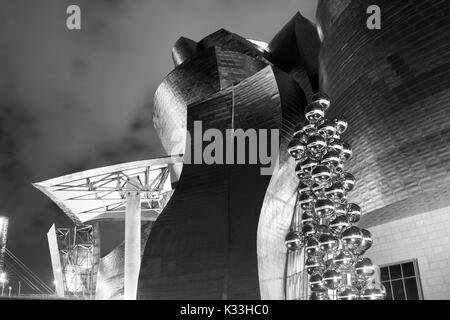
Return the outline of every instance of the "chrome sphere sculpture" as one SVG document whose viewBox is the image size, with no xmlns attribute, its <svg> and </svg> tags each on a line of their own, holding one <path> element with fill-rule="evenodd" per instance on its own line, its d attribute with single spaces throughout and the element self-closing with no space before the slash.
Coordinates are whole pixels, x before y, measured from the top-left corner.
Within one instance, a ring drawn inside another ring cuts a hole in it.
<svg viewBox="0 0 450 320">
<path fill-rule="evenodd" d="M 326 113 L 332 102 L 325 93 L 316 93 L 311 97 L 311 102 L 305 109 L 306 124 L 300 124 L 296 126 L 293 138 L 288 147 L 288 152 L 296 162 L 296 174 L 299 180 L 296 210 L 301 213 L 298 219 L 300 221 L 286 237 L 286 247 L 290 251 L 304 252 L 304 267 L 308 274 L 309 299 L 314 300 L 353 300 L 358 299 L 375 300 L 384 299 L 386 295 L 384 286 L 376 282 L 375 267 L 370 259 L 361 256 L 372 247 L 373 239 L 371 233 L 367 230 L 359 228 L 353 225 L 361 219 L 362 211 L 359 205 L 347 202 L 347 194 L 353 190 L 356 180 L 352 174 L 344 170 L 345 163 L 349 160 L 353 152 L 351 146 L 342 139 L 341 135 L 347 131 L 349 123 L 343 116 L 339 115 L 330 120 L 326 118 Z M 300 257 L 299 253 L 294 257 Z"/>
</svg>

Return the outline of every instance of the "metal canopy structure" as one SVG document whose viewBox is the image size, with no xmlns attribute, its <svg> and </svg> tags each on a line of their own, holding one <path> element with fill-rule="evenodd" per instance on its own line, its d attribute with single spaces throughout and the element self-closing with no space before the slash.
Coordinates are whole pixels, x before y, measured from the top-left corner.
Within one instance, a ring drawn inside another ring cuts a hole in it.
<svg viewBox="0 0 450 320">
<path fill-rule="evenodd" d="M 173 192 L 171 185 L 170 174 L 173 165 L 183 163 L 180 155 L 126 163 L 93 169 L 63 176 L 40 182 L 34 183 L 33 186 L 40 190 L 59 206 L 71 219 L 76 225 L 82 225 L 89 221 L 110 220 L 125 220 L 127 190 L 139 191 L 141 202 L 141 221 L 154 221 L 170 198 Z"/>
</svg>

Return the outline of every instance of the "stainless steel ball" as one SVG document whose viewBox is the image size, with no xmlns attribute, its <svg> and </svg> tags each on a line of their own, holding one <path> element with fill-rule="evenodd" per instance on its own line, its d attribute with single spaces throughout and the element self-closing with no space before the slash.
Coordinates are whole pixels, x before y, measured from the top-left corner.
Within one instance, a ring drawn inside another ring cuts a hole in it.
<svg viewBox="0 0 450 320">
<path fill-rule="evenodd" d="M 325 187 L 329 185 L 331 181 L 332 177 L 332 172 L 330 168 L 328 166 L 319 164 L 312 171 L 312 177 L 313 181 L 319 185 L 321 187 Z"/>
<path fill-rule="evenodd" d="M 334 138 L 333 140 L 329 142 L 328 147 L 330 149 L 334 150 L 340 155 L 343 149 L 343 142 L 339 139 L 338 138 Z"/>
<path fill-rule="evenodd" d="M 288 146 L 288 151 L 291 156 L 295 159 L 298 160 L 305 156 L 307 147 L 305 143 L 301 142 L 299 138 L 294 137 L 290 142 Z"/>
<path fill-rule="evenodd" d="M 300 170 L 302 171 L 310 174 L 314 168 L 318 165 L 318 161 L 317 161 L 313 159 L 309 158 L 302 162 L 300 162 Z"/>
<path fill-rule="evenodd" d="M 325 292 L 312 292 L 309 298 L 309 300 L 330 300 L 329 295 Z"/>
<path fill-rule="evenodd" d="M 312 237 L 311 237 L 306 241 L 305 250 L 306 253 L 309 257 L 314 256 L 320 253 L 319 243 L 318 240 Z"/>
<path fill-rule="evenodd" d="M 349 203 L 347 209 L 347 217 L 350 223 L 357 223 L 360 219 L 362 214 L 362 210 L 361 209 L 357 204 L 353 203 Z"/>
<path fill-rule="evenodd" d="M 356 276 L 364 278 L 368 278 L 372 277 L 375 273 L 375 267 L 372 262 L 371 259 L 367 258 L 363 258 L 356 262 L 355 267 Z"/>
<path fill-rule="evenodd" d="M 335 210 L 333 201 L 329 200 L 331 199 L 322 198 L 317 200 L 314 205 L 314 211 L 317 218 L 321 219 L 325 219 L 331 217 L 334 213 Z"/>
<path fill-rule="evenodd" d="M 340 249 L 336 254 L 333 259 L 334 263 L 335 266 L 340 270 L 348 271 L 349 269 L 350 271 L 354 264 L 354 256 L 349 250 L 345 249 Z"/>
<path fill-rule="evenodd" d="M 328 233 L 330 234 L 324 234 L 320 235 L 318 239 L 320 252 L 321 251 L 327 253 L 331 253 L 335 251 L 339 248 L 339 241 L 336 236 L 333 236 L 335 235 Z"/>
<path fill-rule="evenodd" d="M 339 202 L 346 197 L 346 194 L 345 189 L 342 183 L 338 182 L 334 183 L 333 182 L 332 186 L 326 189 L 325 190 L 325 195 L 329 198 L 335 202 Z"/>
<path fill-rule="evenodd" d="M 315 124 L 309 123 L 311 124 L 305 124 L 307 125 L 303 126 L 302 131 L 308 136 L 310 136 L 318 134 L 317 128 Z"/>
<path fill-rule="evenodd" d="M 316 272 L 312 274 L 309 279 L 309 286 L 312 292 L 323 292 L 327 291 L 327 289 L 324 284 L 322 277 L 322 275 L 318 272 Z"/>
<path fill-rule="evenodd" d="M 346 216 L 344 215 L 338 215 L 330 222 L 329 226 L 332 231 L 335 235 L 339 235 L 346 229 L 350 226 L 350 224 Z"/>
<path fill-rule="evenodd" d="M 322 259 L 320 257 L 312 256 L 313 257 L 308 257 L 306 261 L 305 262 L 305 267 L 308 274 L 311 275 L 315 273 L 319 273 L 323 271 L 325 269 L 324 266 Z"/>
<path fill-rule="evenodd" d="M 318 126 L 318 133 L 328 140 L 333 139 L 336 134 L 336 128 L 333 122 L 329 120 L 325 120 L 322 124 Z"/>
<path fill-rule="evenodd" d="M 314 205 L 316 201 L 316 198 L 313 192 L 311 191 L 305 191 L 307 192 L 303 192 L 299 195 L 298 202 L 298 203 L 301 209 L 307 211 L 311 211 L 313 208 L 314 210 Z"/>
<path fill-rule="evenodd" d="M 342 283 L 342 276 L 340 272 L 334 268 L 329 268 L 324 271 L 322 278 L 324 284 L 328 289 L 333 290 L 337 289 Z"/>
<path fill-rule="evenodd" d="M 327 143 L 325 139 L 325 138 L 320 135 L 313 135 L 308 138 L 307 143 L 307 148 L 308 154 L 315 158 L 316 159 L 321 158 L 326 154 L 327 150 Z"/>
<path fill-rule="evenodd" d="M 337 116 L 331 121 L 335 124 L 336 131 L 340 134 L 342 134 L 347 130 L 348 126 L 348 123 L 346 119 L 341 115 Z"/>
<path fill-rule="evenodd" d="M 343 175 L 342 179 L 342 183 L 346 191 L 346 192 L 350 192 L 353 190 L 356 180 L 354 176 L 350 173 L 349 172 L 345 172 Z"/>
<path fill-rule="evenodd" d="M 321 92 L 319 92 L 312 95 L 311 100 L 313 102 L 318 102 L 324 106 L 325 111 L 328 109 L 331 103 L 330 97 L 326 94 Z"/>
<path fill-rule="evenodd" d="M 345 285 L 338 290 L 337 295 L 337 299 L 340 300 L 358 300 L 359 298 L 359 292 L 357 288 L 351 285 Z"/>
<path fill-rule="evenodd" d="M 312 222 L 313 224 L 314 220 L 314 219 L 312 211 L 306 211 L 306 210 L 302 212 L 301 220 L 302 224 L 308 223 Z"/>
<path fill-rule="evenodd" d="M 321 162 L 326 165 L 330 167 L 330 169 L 335 169 L 341 166 L 341 159 L 338 152 L 335 150 L 331 149 L 326 153 L 325 153 L 323 157 Z"/>
<path fill-rule="evenodd" d="M 286 236 L 285 240 L 285 244 L 288 250 L 292 251 L 296 251 L 301 249 L 303 246 L 303 238 L 301 234 L 297 231 L 290 231 Z"/>
<path fill-rule="evenodd" d="M 379 283 L 371 283 L 366 286 L 366 287 L 362 289 L 361 294 L 361 298 L 364 300 L 384 300 L 386 296 L 386 291 L 385 286 Z"/>
<path fill-rule="evenodd" d="M 363 236 L 361 245 L 356 249 L 354 251 L 355 254 L 358 255 L 362 255 L 369 249 L 370 249 L 373 243 L 372 235 L 371 235 L 370 231 L 369 231 L 365 229 L 361 229 Z"/>
<path fill-rule="evenodd" d="M 317 102 L 313 102 L 309 104 L 308 105 L 305 110 L 305 118 L 311 123 L 317 123 L 324 119 L 324 107 L 321 103 Z"/>
<path fill-rule="evenodd" d="M 317 227 L 315 223 L 311 222 L 307 222 L 302 224 L 302 234 L 306 237 L 311 237 L 316 233 L 316 229 Z"/>
<path fill-rule="evenodd" d="M 337 216 L 340 215 L 346 215 L 347 211 L 347 204 L 345 202 L 341 201 L 339 202 L 335 202 L 335 213 Z"/>
<path fill-rule="evenodd" d="M 348 143 L 344 142 L 343 143 L 343 148 L 341 153 L 340 154 L 341 159 L 345 162 L 351 158 L 353 152 L 351 147 Z"/>
<path fill-rule="evenodd" d="M 355 226 L 351 226 L 342 232 L 341 240 L 342 240 L 344 246 L 347 248 L 351 251 L 355 250 L 356 249 L 361 245 L 362 239 L 362 234 L 361 229 Z"/>
</svg>

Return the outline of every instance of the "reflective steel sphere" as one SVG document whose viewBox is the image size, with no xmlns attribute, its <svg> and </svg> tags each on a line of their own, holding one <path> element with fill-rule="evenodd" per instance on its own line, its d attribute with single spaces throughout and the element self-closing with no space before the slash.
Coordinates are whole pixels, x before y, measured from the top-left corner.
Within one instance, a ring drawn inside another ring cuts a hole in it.
<svg viewBox="0 0 450 320">
<path fill-rule="evenodd" d="M 351 173 L 347 172 L 346 171 L 343 175 L 342 183 L 346 191 L 349 192 L 353 190 L 355 182 L 355 178 Z"/>
<path fill-rule="evenodd" d="M 312 257 L 308 257 L 305 263 L 305 267 L 307 271 L 308 274 L 311 275 L 315 273 L 319 273 L 324 270 L 324 266 L 322 261 L 319 257 L 313 256 Z"/>
<path fill-rule="evenodd" d="M 298 202 L 302 210 L 310 211 L 314 208 L 314 204 L 316 200 L 316 198 L 313 192 L 312 191 L 308 191 L 306 192 L 302 192 L 299 197 Z"/>
<path fill-rule="evenodd" d="M 313 102 L 309 104 L 308 105 L 305 110 L 305 118 L 311 123 L 317 123 L 324 119 L 324 109 L 323 105 L 318 102 Z"/>
<path fill-rule="evenodd" d="M 351 226 L 342 232 L 342 235 L 341 239 L 345 247 L 352 251 L 356 249 L 361 245 L 362 239 L 362 234 L 361 230 L 357 227 L 355 226 Z"/>
<path fill-rule="evenodd" d="M 333 201 L 329 199 L 318 199 L 315 203 L 314 210 L 315 214 L 319 219 L 331 217 L 334 213 L 335 210 Z"/>
<path fill-rule="evenodd" d="M 320 186 L 327 186 L 331 183 L 332 173 L 329 167 L 324 165 L 318 165 L 313 169 L 312 174 L 312 180 Z"/>
<path fill-rule="evenodd" d="M 330 253 L 338 249 L 339 245 L 339 241 L 334 235 L 330 234 L 323 234 L 318 237 L 319 247 L 320 251 L 328 253 Z"/>
<path fill-rule="evenodd" d="M 310 296 L 309 300 L 330 300 L 328 294 L 325 292 L 312 292 Z"/>
<path fill-rule="evenodd" d="M 316 125 L 311 123 L 306 125 L 302 128 L 303 131 L 306 135 L 311 136 L 317 134 L 317 129 Z"/>
<path fill-rule="evenodd" d="M 333 268 L 329 268 L 324 271 L 322 278 L 324 284 L 328 289 L 333 290 L 337 289 L 340 284 L 342 283 L 342 278 L 341 273 L 337 270 Z"/>
<path fill-rule="evenodd" d="M 340 155 L 343 149 L 343 142 L 339 139 L 333 139 L 328 145 L 329 149 L 335 150 L 339 155 Z"/>
<path fill-rule="evenodd" d="M 322 135 L 324 138 L 328 139 L 332 139 L 335 135 L 337 131 L 335 126 L 334 123 L 328 120 L 325 120 L 322 124 L 318 126 L 318 133 Z"/>
<path fill-rule="evenodd" d="M 301 142 L 300 139 L 294 137 L 290 142 L 288 146 L 288 151 L 289 153 L 294 159 L 298 160 L 302 158 L 305 155 L 306 151 L 306 144 Z"/>
<path fill-rule="evenodd" d="M 371 233 L 367 230 L 365 229 L 361 229 L 363 236 L 361 245 L 356 249 L 354 251 L 355 254 L 360 255 L 364 254 L 368 249 L 372 246 L 373 242 Z"/>
<path fill-rule="evenodd" d="M 329 260 L 328 258 L 325 262 L 325 267 L 326 269 L 330 268 L 334 268 L 335 267 L 334 265 L 334 261 L 331 257 Z"/>
<path fill-rule="evenodd" d="M 338 182 L 334 183 L 333 182 L 332 186 L 326 189 L 325 188 L 325 192 L 326 196 L 336 202 L 339 202 L 346 197 L 346 194 L 345 189 L 342 183 Z"/>
<path fill-rule="evenodd" d="M 347 205 L 342 201 L 340 202 L 335 202 L 335 214 L 338 215 L 346 215 L 347 211 Z"/>
<path fill-rule="evenodd" d="M 341 153 L 340 156 L 341 157 L 343 161 L 347 161 L 352 155 L 352 150 L 351 146 L 347 143 L 343 142 L 343 148 Z"/>
<path fill-rule="evenodd" d="M 347 229 L 350 225 L 350 224 L 346 216 L 344 215 L 338 215 L 330 222 L 329 226 L 333 233 L 337 235 L 339 235 L 341 234 L 343 230 Z"/>
<path fill-rule="evenodd" d="M 316 226 L 314 223 L 310 222 L 307 222 L 302 224 L 302 234 L 307 237 L 312 237 L 316 232 Z"/>
<path fill-rule="evenodd" d="M 301 234 L 297 231 L 292 231 L 288 233 L 285 239 L 285 244 L 288 249 L 292 251 L 300 250 L 303 246 L 303 238 Z"/>
<path fill-rule="evenodd" d="M 313 135 L 308 138 L 307 145 L 307 149 L 310 155 L 316 158 L 320 158 L 323 157 L 327 150 L 327 143 L 325 139 L 321 136 L 319 135 Z"/>
<path fill-rule="evenodd" d="M 335 124 L 336 130 L 339 134 L 343 134 L 347 129 L 348 127 L 348 123 L 346 119 L 342 116 L 341 115 L 336 117 L 331 121 Z"/>
<path fill-rule="evenodd" d="M 339 289 L 337 293 L 337 299 L 340 300 L 358 300 L 359 296 L 359 292 L 358 289 L 353 286 L 349 285 L 346 285 Z"/>
<path fill-rule="evenodd" d="M 375 268 L 370 258 L 363 258 L 356 262 L 355 267 L 355 271 L 358 277 L 367 278 L 368 278 L 372 277 L 375 273 Z"/>
<path fill-rule="evenodd" d="M 386 290 L 384 286 L 384 285 L 377 283 L 371 283 L 366 286 L 366 287 L 362 289 L 361 294 L 361 298 L 365 300 L 384 300 L 386 296 Z"/>
<path fill-rule="evenodd" d="M 323 105 L 325 111 L 328 109 L 331 103 L 329 96 L 327 94 L 319 92 L 312 95 L 311 100 L 313 102 L 318 102 Z"/>
<path fill-rule="evenodd" d="M 331 149 L 323 156 L 322 163 L 328 166 L 333 169 L 338 168 L 341 164 L 341 160 L 339 154 L 336 150 Z"/>
<path fill-rule="evenodd" d="M 310 211 L 306 211 L 305 209 L 302 214 L 301 221 L 303 224 L 311 222 L 314 222 L 313 213 Z"/>
<path fill-rule="evenodd" d="M 306 184 L 302 182 L 300 182 L 298 186 L 298 187 L 297 191 L 298 189 L 299 194 L 305 192 L 307 192 L 311 190 L 310 188 L 311 187 Z"/>
<path fill-rule="evenodd" d="M 309 279 L 309 286 L 312 292 L 322 292 L 327 291 L 327 289 L 324 285 L 321 274 L 317 272 L 316 272 L 312 274 Z"/>
<path fill-rule="evenodd" d="M 348 250 L 344 249 L 340 249 L 333 259 L 334 261 L 334 265 L 340 270 L 350 270 L 352 267 L 354 263 L 354 257 L 352 253 Z"/>
<path fill-rule="evenodd" d="M 346 214 L 350 223 L 357 223 L 360 219 L 362 214 L 362 210 L 361 209 L 358 205 L 353 203 L 349 203 L 348 206 L 347 210 L 347 214 Z"/>
<path fill-rule="evenodd" d="M 317 198 L 324 198 L 325 196 L 325 187 L 323 186 L 318 185 L 317 183 L 313 183 L 311 187 L 311 188 L 315 194 Z"/>
<path fill-rule="evenodd" d="M 313 256 L 318 254 L 320 251 L 318 240 L 312 237 L 310 237 L 306 242 L 305 250 L 307 255 L 309 256 Z"/>
<path fill-rule="evenodd" d="M 317 166 L 318 162 L 316 160 L 308 158 L 304 161 L 300 163 L 300 167 L 301 171 L 308 173 L 311 173 L 313 169 Z"/>
<path fill-rule="evenodd" d="M 331 234 L 331 230 L 329 229 L 327 225 L 321 224 L 317 226 L 316 229 L 315 237 L 318 239 L 321 235 L 326 234 Z"/>
</svg>

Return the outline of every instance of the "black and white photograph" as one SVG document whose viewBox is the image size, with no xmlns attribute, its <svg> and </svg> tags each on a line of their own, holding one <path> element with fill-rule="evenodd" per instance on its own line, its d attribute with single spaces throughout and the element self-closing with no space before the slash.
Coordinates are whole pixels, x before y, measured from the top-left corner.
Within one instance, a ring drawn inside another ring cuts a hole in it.
<svg viewBox="0 0 450 320">
<path fill-rule="evenodd" d="M 274 319 L 282 306 L 309 308 L 312 299 L 329 301 L 340 300 L 410 300 L 450 300 L 450 49 L 450 0 L 0 0 L 0 302 L 51 300 L 55 302 L 89 300 L 145 300 L 151 310 L 153 300 L 166 301 L 166 319 L 226 319 L 235 315 L 245 319 Z"/>
</svg>

